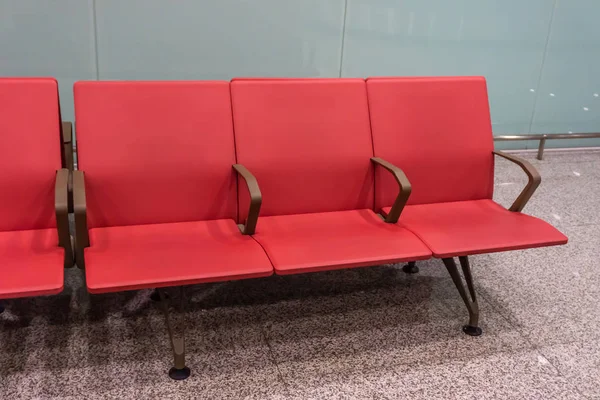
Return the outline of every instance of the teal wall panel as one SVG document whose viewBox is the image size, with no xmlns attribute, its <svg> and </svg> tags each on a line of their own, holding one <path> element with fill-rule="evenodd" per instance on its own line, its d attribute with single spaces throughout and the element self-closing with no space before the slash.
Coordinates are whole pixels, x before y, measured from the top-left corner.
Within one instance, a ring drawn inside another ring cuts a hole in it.
<svg viewBox="0 0 600 400">
<path fill-rule="evenodd" d="M 0 0 L 0 76 L 50 76 L 58 79 L 63 119 L 73 120 L 72 84 L 77 80 L 96 79 L 97 75 L 94 42 L 94 21 L 92 0 L 56 0 L 50 1 L 28 0 Z"/>
<path fill-rule="evenodd" d="M 78 79 L 227 79 L 237 76 L 282 76 L 315 77 L 401 75 L 484 75 L 488 84 L 494 134 L 600 132 L 600 79 L 596 68 L 600 60 L 600 26 L 595 20 L 600 13 L 600 0 L 344 0 L 126 0 L 0 0 L 0 76 L 53 76 L 59 79 L 62 109 L 65 119 L 73 119 L 72 84 Z M 600 140 L 548 141 L 548 147 L 600 145 Z M 522 141 L 498 143 L 499 148 L 537 147 L 537 142 Z"/>
<path fill-rule="evenodd" d="M 454 1 L 440 0 L 348 0 L 344 54 L 342 72 L 344 76 L 388 75 L 481 75 L 487 78 L 491 106 L 494 134 L 528 133 L 534 107 L 535 93 L 538 83 L 554 4 L 554 0 L 499 0 L 495 1 L 467 0 Z"/>
<path fill-rule="evenodd" d="M 96 2 L 99 73 L 100 79 L 227 79 L 237 76 L 296 76 L 303 77 L 338 76 L 344 17 L 345 0 L 260 0 L 256 1 L 238 0 L 180 0 L 176 1 L 154 0 L 104 0 Z"/>
<path fill-rule="evenodd" d="M 598 66 L 600 62 L 600 25 L 597 20 L 600 13 L 600 0 L 558 0 L 548 42 L 531 131 L 537 133 L 600 132 L 600 74 Z M 586 140 L 547 141 L 548 147 L 582 146 L 600 145 L 600 139 L 584 139 Z"/>
</svg>

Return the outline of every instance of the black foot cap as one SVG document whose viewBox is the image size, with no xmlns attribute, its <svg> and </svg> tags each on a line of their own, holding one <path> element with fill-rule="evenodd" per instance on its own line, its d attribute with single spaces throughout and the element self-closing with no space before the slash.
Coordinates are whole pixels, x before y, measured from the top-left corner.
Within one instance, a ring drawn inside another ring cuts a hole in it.
<svg viewBox="0 0 600 400">
<path fill-rule="evenodd" d="M 159 290 L 154 290 L 150 297 L 151 300 L 155 302 L 157 302 L 161 301 L 160 295 L 158 291 Z M 163 296 L 166 298 L 164 299 L 169 299 L 169 296 L 165 293 L 163 293 Z"/>
<path fill-rule="evenodd" d="M 169 370 L 169 375 L 171 379 L 176 380 L 184 380 L 188 378 L 190 376 L 191 372 L 190 368 L 186 367 L 179 369 L 178 369 L 174 367 Z"/>
<path fill-rule="evenodd" d="M 465 334 L 472 336 L 478 336 L 482 335 L 482 329 L 479 327 L 468 325 L 464 325 L 462 329 Z"/>
<path fill-rule="evenodd" d="M 410 274 L 414 274 L 419 272 L 419 269 L 417 265 L 411 264 L 407 264 L 402 267 L 402 270 L 406 273 Z"/>
</svg>

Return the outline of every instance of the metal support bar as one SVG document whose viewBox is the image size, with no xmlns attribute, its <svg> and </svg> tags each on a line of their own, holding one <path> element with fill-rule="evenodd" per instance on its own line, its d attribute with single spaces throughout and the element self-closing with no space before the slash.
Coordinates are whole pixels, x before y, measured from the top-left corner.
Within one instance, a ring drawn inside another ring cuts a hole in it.
<svg viewBox="0 0 600 400">
<path fill-rule="evenodd" d="M 545 148 L 546 140 L 578 139 L 600 138 L 600 133 L 596 132 L 597 133 L 578 133 L 556 134 L 538 134 L 516 135 L 512 135 L 494 136 L 494 141 L 511 141 L 534 140 L 540 140 L 537 156 L 538 161 L 543 159 L 543 153 Z"/>
<path fill-rule="evenodd" d="M 463 332 L 472 336 L 478 336 L 482 334 L 482 329 L 478 326 L 479 318 L 479 309 L 473 283 L 473 280 L 468 259 L 466 256 L 461 256 L 459 259 L 463 273 L 468 289 L 469 293 L 465 290 L 460 273 L 455 262 L 454 258 L 444 258 L 443 261 L 458 291 L 466 306 L 469 313 L 469 321 L 468 325 L 463 326 Z"/>
<path fill-rule="evenodd" d="M 538 160 L 543 160 L 543 154 L 545 146 L 546 141 L 546 137 L 540 139 L 538 150 L 537 157 Z"/>
<path fill-rule="evenodd" d="M 175 380 L 183 380 L 189 377 L 191 372 L 185 362 L 185 352 L 184 329 L 185 324 L 183 324 L 179 338 L 175 336 L 170 318 L 169 308 L 170 304 L 169 297 L 165 294 L 163 289 L 157 289 L 160 299 L 160 304 L 164 314 L 174 359 L 174 366 L 169 371 L 169 376 Z M 180 311 L 183 311 L 184 297 L 184 290 L 181 286 L 179 299 L 180 303 Z"/>
</svg>

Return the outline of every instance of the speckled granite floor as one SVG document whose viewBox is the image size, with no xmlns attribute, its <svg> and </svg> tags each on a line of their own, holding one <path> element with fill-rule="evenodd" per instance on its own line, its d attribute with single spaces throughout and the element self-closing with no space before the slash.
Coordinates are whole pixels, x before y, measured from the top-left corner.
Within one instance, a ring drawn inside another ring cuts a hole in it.
<svg viewBox="0 0 600 400">
<path fill-rule="evenodd" d="M 68 288 L 59 296 L 10 301 L 9 310 L 0 316 L 0 399 L 380 399 L 600 399 L 600 151 L 547 153 L 544 162 L 537 162 L 531 153 L 526 155 L 540 170 L 544 181 L 525 210 L 556 225 L 571 238 L 567 246 L 472 257 L 472 266 L 481 303 L 483 336 L 474 339 L 459 331 L 468 314 L 441 261 L 420 262 L 421 273 L 408 277 L 396 265 L 193 287 L 189 291 L 191 302 L 185 313 L 177 315 L 187 322 L 188 363 L 194 374 L 185 382 L 173 382 L 166 375 L 171 358 L 162 316 L 146 291 L 88 297 L 83 289 L 80 270 L 68 270 Z M 517 166 L 497 158 L 496 200 L 509 206 L 526 180 Z"/>
</svg>

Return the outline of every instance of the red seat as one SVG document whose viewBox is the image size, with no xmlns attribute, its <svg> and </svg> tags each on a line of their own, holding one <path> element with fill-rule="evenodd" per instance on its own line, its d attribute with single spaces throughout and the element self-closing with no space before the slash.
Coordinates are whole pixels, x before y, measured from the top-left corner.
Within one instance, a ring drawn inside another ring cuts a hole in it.
<svg viewBox="0 0 600 400">
<path fill-rule="evenodd" d="M 414 234 L 394 224 L 386 224 L 371 210 L 351 210 L 345 211 L 261 217 L 258 231 L 254 236 L 265 249 L 278 274 L 289 274 L 343 268 L 357 267 L 431 258 L 426 247 Z"/>
<path fill-rule="evenodd" d="M 567 238 L 552 226 L 544 221 L 518 212 L 511 212 L 493 201 L 488 199 L 468 201 L 412 205 L 405 208 L 400 219 L 401 225 L 416 233 L 428 246 L 432 251 L 434 256 L 440 258 L 522 249 L 563 244 L 567 243 Z"/>
<path fill-rule="evenodd" d="M 56 228 L 42 229 L 20 231 L 0 232 L 0 297 L 4 299 L 31 296 L 58 294 L 63 291 L 64 273 L 64 249 L 58 247 L 58 237 Z"/>
<path fill-rule="evenodd" d="M 89 292 L 96 293 L 119 290 L 128 290 L 144 287 L 159 287 L 267 276 L 272 275 L 273 269 L 261 247 L 249 236 L 242 235 L 234 221 L 230 219 L 220 220 L 95 228 L 90 230 L 90 246 L 85 252 L 88 286 Z"/>
<path fill-rule="evenodd" d="M 61 169 L 60 123 L 58 97 L 58 86 L 56 80 L 49 78 L 5 78 L 0 81 L 0 299 L 56 294 L 63 290 L 64 267 L 72 264 L 72 256 L 68 234 L 67 205 L 67 187 L 68 171 Z M 59 228 L 64 242 L 66 249 L 59 247 Z M 57 229 L 57 215 L 60 221 Z"/>
<path fill-rule="evenodd" d="M 274 269 L 259 244 L 250 237 L 242 235 L 235 222 L 237 218 L 237 200 L 236 177 L 232 166 L 235 162 L 229 82 L 78 82 L 74 87 L 79 168 L 85 173 L 86 211 L 90 245 L 79 258 L 85 261 L 88 290 L 94 293 L 190 284 L 270 275 Z M 77 172 L 74 186 L 83 175 Z M 77 235 L 88 230 L 77 228 Z"/>
<path fill-rule="evenodd" d="M 359 79 L 272 79 L 249 80 L 232 80 L 231 87 L 237 154 L 238 162 L 246 166 L 257 178 L 263 197 L 261 212 L 254 238 L 264 247 L 278 274 L 285 274 L 381 264 L 430 257 L 431 253 L 424 244 L 410 232 L 400 227 L 388 225 L 372 212 L 374 198 L 373 167 L 369 158 L 373 157 L 365 82 Z M 247 201 L 243 196 L 240 200 L 240 221 L 244 220 Z"/>
<path fill-rule="evenodd" d="M 367 83 L 375 155 L 385 159 L 403 169 L 411 181 L 413 192 L 398 223 L 416 233 L 429 247 L 435 256 L 440 258 L 562 244 L 568 239 L 552 226 L 536 218 L 503 208 L 492 201 L 494 169 L 493 142 L 485 79 L 480 77 L 444 77 L 440 78 L 368 78 Z M 388 209 L 394 201 L 395 182 L 382 172 L 376 171 L 376 209 Z"/>
</svg>

